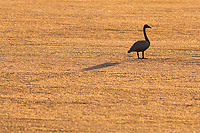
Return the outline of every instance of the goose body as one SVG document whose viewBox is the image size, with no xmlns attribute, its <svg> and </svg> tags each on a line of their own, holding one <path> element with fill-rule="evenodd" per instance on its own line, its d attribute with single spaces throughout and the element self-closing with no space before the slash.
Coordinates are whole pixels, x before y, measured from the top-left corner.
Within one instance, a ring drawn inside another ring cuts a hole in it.
<svg viewBox="0 0 200 133">
<path fill-rule="evenodd" d="M 140 41 L 135 42 L 128 52 L 129 53 L 133 51 L 139 52 L 146 51 L 144 50 L 148 49 L 149 45 L 150 46 L 149 42 L 148 42 L 144 40 Z"/>
<path fill-rule="evenodd" d="M 144 25 L 143 29 L 145 40 L 138 41 L 134 43 L 128 52 L 128 53 L 133 52 L 137 52 L 138 59 L 140 59 L 139 54 L 138 52 L 142 52 L 142 59 L 144 59 L 144 51 L 149 48 L 150 44 L 150 42 L 146 34 L 146 33 L 145 29 L 148 28 L 152 28 L 150 26 L 146 25 Z"/>
</svg>

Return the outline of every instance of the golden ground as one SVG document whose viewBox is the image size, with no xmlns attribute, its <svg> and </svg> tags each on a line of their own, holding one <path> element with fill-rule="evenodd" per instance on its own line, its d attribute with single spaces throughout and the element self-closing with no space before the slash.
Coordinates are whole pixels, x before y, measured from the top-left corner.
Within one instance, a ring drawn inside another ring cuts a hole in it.
<svg viewBox="0 0 200 133">
<path fill-rule="evenodd" d="M 0 131 L 24 131 L 28 132 L 33 131 L 52 132 L 50 131 L 67 132 L 186 132 L 200 132 L 200 40 L 199 36 L 200 32 L 200 9 L 199 0 L 187 0 L 183 1 L 177 0 L 148 0 L 144 1 L 138 0 L 74 0 L 70 1 L 64 0 L 0 0 L 0 56 L 1 60 L 0 67 Z M 126 53 L 135 41 L 144 39 L 142 31 L 144 23 L 153 27 L 147 30 L 147 34 L 151 42 L 151 46 L 145 53 L 146 60 L 137 59 L 136 53 Z"/>
</svg>

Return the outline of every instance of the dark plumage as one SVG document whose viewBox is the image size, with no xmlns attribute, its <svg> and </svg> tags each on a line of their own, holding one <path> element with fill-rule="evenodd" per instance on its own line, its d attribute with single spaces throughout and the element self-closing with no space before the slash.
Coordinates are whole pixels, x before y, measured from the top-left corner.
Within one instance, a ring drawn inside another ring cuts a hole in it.
<svg viewBox="0 0 200 133">
<path fill-rule="evenodd" d="M 149 48 L 150 44 L 150 42 L 146 34 L 145 28 L 146 29 L 147 28 L 151 28 L 151 27 L 145 24 L 143 28 L 143 29 L 145 40 L 135 42 L 132 46 L 128 52 L 128 53 L 133 52 L 137 52 L 138 59 L 140 59 L 139 54 L 139 52 L 142 52 L 142 59 L 144 59 L 144 51 Z"/>
</svg>

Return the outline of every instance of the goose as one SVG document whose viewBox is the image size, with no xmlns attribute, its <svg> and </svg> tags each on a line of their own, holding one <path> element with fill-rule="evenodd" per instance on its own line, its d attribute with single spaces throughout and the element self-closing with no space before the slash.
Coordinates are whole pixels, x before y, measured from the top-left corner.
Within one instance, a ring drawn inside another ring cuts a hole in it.
<svg viewBox="0 0 200 133">
<path fill-rule="evenodd" d="M 152 28 L 146 24 L 145 24 L 143 28 L 143 29 L 145 40 L 138 41 L 134 43 L 128 52 L 128 53 L 133 52 L 137 52 L 138 59 L 140 59 L 139 54 L 139 52 L 142 52 L 142 59 L 144 59 L 144 51 L 149 48 L 150 44 L 150 42 L 146 34 L 146 33 L 145 29 L 148 28 Z"/>
</svg>

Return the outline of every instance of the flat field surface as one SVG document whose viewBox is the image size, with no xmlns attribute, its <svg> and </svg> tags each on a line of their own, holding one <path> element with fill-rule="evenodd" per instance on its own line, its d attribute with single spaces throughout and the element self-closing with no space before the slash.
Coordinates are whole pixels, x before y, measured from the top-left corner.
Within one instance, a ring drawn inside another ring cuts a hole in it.
<svg viewBox="0 0 200 133">
<path fill-rule="evenodd" d="M 200 12 L 200 0 L 145 0 L 74 0 L 70 1 L 66 0 L 0 0 L 0 132 L 17 132 L 21 131 L 30 132 L 191 132 L 195 133 L 200 132 Z M 153 27 L 146 32 L 152 45 L 145 52 L 145 59 L 137 59 L 136 53 L 132 53 L 128 54 L 127 52 L 134 42 L 138 40 L 144 40 L 142 29 L 145 23 Z"/>
</svg>

